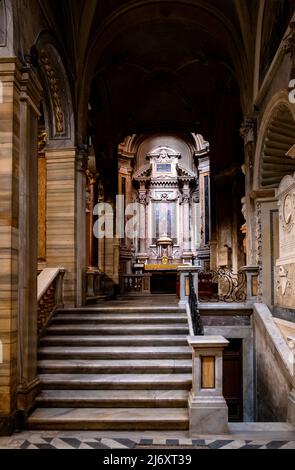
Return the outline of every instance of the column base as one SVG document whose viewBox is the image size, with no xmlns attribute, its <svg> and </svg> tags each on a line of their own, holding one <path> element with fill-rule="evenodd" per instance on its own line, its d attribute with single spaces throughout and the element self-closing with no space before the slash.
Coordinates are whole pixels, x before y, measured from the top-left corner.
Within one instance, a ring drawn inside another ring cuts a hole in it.
<svg viewBox="0 0 295 470">
<path fill-rule="evenodd" d="M 20 385 L 17 390 L 17 409 L 21 411 L 27 412 L 31 409 L 35 402 L 35 399 L 41 388 L 41 382 L 39 377 L 36 377 L 31 383 L 26 386 L 22 386 Z"/>
<path fill-rule="evenodd" d="M 218 397 L 217 396 L 193 397 L 190 395 L 188 404 L 190 425 L 190 435 L 213 434 L 224 434 L 229 433 L 228 422 L 228 408 L 224 398 L 222 396 Z"/>
<path fill-rule="evenodd" d="M 13 433 L 16 428 L 16 422 L 17 418 L 16 416 L 16 412 L 13 412 L 11 415 L 7 416 L 0 416 L 0 436 L 9 436 L 13 434 Z"/>
<path fill-rule="evenodd" d="M 290 393 L 288 399 L 287 419 L 287 421 L 291 423 L 294 427 L 295 425 L 295 389 L 293 389 Z"/>
</svg>

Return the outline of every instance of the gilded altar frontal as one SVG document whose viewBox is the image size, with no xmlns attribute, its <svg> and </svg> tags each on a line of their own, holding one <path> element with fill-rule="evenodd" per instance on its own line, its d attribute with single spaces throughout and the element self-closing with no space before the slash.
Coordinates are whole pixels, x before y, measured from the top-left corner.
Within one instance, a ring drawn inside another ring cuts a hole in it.
<svg viewBox="0 0 295 470">
<path fill-rule="evenodd" d="M 295 448 L 295 0 L 0 0 L 0 448 L 12 448 L 177 449 L 244 448 Z M 141 466 L 135 452 L 134 457 L 107 456 L 104 465 Z M 152 457 L 150 465 L 193 465 L 193 460 L 174 456 L 162 461 Z"/>
</svg>

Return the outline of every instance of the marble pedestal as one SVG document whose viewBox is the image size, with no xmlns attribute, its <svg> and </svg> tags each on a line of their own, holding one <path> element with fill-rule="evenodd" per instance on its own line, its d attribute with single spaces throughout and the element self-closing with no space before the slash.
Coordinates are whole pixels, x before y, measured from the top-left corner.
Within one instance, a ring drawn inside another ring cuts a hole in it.
<svg viewBox="0 0 295 470">
<path fill-rule="evenodd" d="M 187 339 L 192 348 L 193 370 L 192 390 L 190 392 L 188 404 L 189 409 L 190 431 L 190 435 L 211 434 L 223 434 L 228 432 L 228 408 L 222 392 L 223 351 L 224 347 L 228 344 L 227 340 L 221 336 L 194 336 Z"/>
<path fill-rule="evenodd" d="M 228 408 L 225 400 L 223 396 L 218 397 L 216 396 L 212 397 L 208 396 L 200 397 L 195 397 L 193 393 L 190 393 L 188 404 L 189 408 L 190 434 L 221 434 L 228 433 Z"/>
</svg>

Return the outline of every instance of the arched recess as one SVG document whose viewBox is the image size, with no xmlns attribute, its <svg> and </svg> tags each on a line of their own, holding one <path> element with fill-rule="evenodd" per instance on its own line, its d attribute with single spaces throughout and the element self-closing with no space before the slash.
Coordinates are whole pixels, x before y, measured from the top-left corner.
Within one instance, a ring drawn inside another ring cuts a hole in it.
<svg viewBox="0 0 295 470">
<path fill-rule="evenodd" d="M 291 149 L 295 142 L 295 110 L 288 100 L 288 93 L 282 90 L 271 99 L 264 113 L 259 130 L 259 135 L 256 148 L 254 172 L 254 190 L 265 189 L 273 189 L 278 187 L 281 180 L 285 175 L 295 170 L 295 159 L 290 156 Z"/>
<path fill-rule="evenodd" d="M 43 155 L 43 179 L 39 174 L 39 185 L 44 183 L 43 193 L 45 197 L 46 226 L 45 233 L 46 258 L 44 263 L 46 267 L 64 267 L 66 271 L 64 287 L 64 300 L 66 305 L 74 305 L 76 301 L 77 283 L 76 257 L 77 251 L 76 235 L 77 231 L 77 188 L 76 167 L 77 153 L 75 145 L 75 129 L 73 101 L 70 82 L 61 50 L 54 37 L 46 32 L 41 32 L 35 43 L 38 59 L 38 71 L 43 90 L 43 106 L 45 129 L 39 128 L 40 137 L 46 133 L 46 143 L 39 142 L 40 146 L 39 158 Z"/>
<path fill-rule="evenodd" d="M 73 103 L 72 94 L 67 72 L 65 68 L 63 59 L 55 40 L 51 35 L 45 32 L 40 34 L 35 44 L 38 53 L 39 69 L 38 67 L 41 82 L 44 90 L 44 110 L 48 139 L 50 146 L 54 146 L 53 141 L 59 142 L 58 146 L 70 147 L 75 145 L 75 129 Z"/>
<path fill-rule="evenodd" d="M 275 304 L 275 294 L 276 290 L 275 279 L 275 268 L 276 262 L 279 257 L 279 216 L 276 190 L 284 176 L 295 173 L 295 156 L 294 152 L 295 134 L 295 110 L 288 100 L 288 93 L 282 90 L 271 99 L 264 113 L 260 128 L 255 157 L 254 178 L 254 196 L 256 219 L 256 260 L 260 269 L 259 284 L 259 292 L 261 300 L 271 306 Z"/>
</svg>

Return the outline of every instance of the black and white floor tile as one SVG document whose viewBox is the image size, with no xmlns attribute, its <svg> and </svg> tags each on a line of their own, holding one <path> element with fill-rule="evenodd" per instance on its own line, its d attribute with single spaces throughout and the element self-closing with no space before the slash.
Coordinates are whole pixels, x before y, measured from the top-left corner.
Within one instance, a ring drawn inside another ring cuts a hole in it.
<svg viewBox="0 0 295 470">
<path fill-rule="evenodd" d="M 0 449 L 93 449 L 155 449 L 159 448 L 188 449 L 282 449 L 295 449 L 295 441 L 263 440 L 254 440 L 214 439 L 199 439 L 181 438 L 177 439 L 155 438 L 129 438 L 125 437 L 119 438 L 84 436 L 80 433 L 75 436 L 64 435 L 61 433 L 55 433 L 51 435 L 41 433 L 25 436 L 17 435 L 0 439 Z"/>
</svg>

